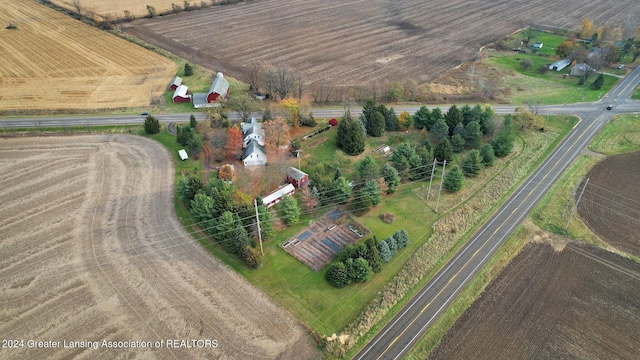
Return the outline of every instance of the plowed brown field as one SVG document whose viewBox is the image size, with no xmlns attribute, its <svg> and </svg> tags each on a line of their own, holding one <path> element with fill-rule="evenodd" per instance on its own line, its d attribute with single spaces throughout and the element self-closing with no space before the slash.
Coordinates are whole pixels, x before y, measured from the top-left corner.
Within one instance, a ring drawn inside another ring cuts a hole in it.
<svg viewBox="0 0 640 360">
<path fill-rule="evenodd" d="M 585 16 L 597 24 L 614 23 L 623 19 L 629 14 L 640 13 L 640 3 L 636 0 L 601 0 L 591 1 L 567 0 L 560 4 L 542 0 L 524 1 L 520 0 L 478 1 L 449 0 L 419 1 L 356 0 L 352 1 L 299 0 L 270 0 L 230 6 L 217 7 L 160 18 L 134 21 L 125 31 L 213 70 L 226 72 L 233 76 L 243 78 L 243 67 L 258 59 L 276 65 L 287 65 L 305 74 L 309 82 L 323 81 L 335 85 L 366 85 L 379 80 L 398 80 L 413 79 L 420 83 L 429 82 L 472 57 L 484 45 L 531 24 L 564 28 L 577 28 Z"/>
<path fill-rule="evenodd" d="M 23 340 L 22 347 L 0 349 L 0 359 L 117 358 L 174 359 L 216 358 L 233 359 L 297 359 L 318 357 L 304 328 L 290 315 L 233 271 L 205 251 L 183 228 L 176 218 L 173 206 L 174 170 L 168 153 L 160 144 L 145 138 L 123 135 L 97 135 L 91 136 L 0 139 L 0 307 L 0 340 Z M 108 348 L 102 346 L 102 341 L 151 341 L 152 349 Z M 64 348 L 64 341 L 98 341 L 97 348 Z M 28 340 L 56 342 L 63 348 L 29 348 Z M 189 348 L 168 348 L 167 340 L 185 340 Z M 206 340 L 216 340 L 218 348 L 207 346 Z M 156 347 L 155 341 L 163 341 L 162 347 Z"/>
<path fill-rule="evenodd" d="M 640 257 L 640 152 L 626 154 L 608 157 L 597 164 L 585 175 L 589 182 L 578 205 L 578 213 L 585 223 L 599 236 L 607 243 L 621 250 Z"/>
<path fill-rule="evenodd" d="M 568 244 L 560 253 L 546 243 L 531 243 L 511 262 L 462 316 L 430 355 L 430 359 L 636 359 L 640 351 L 640 326 L 640 291 L 640 264 L 598 248 L 576 244 Z"/>
<path fill-rule="evenodd" d="M 15 110 L 22 111 L 76 109 L 98 109 L 148 106 L 152 97 L 161 95 L 175 74 L 176 65 L 168 59 L 115 36 L 82 23 L 34 1 L 2 0 L 0 4 L 0 45 L 0 112 Z M 18 27 L 13 30 L 3 28 L 9 23 Z"/>
</svg>

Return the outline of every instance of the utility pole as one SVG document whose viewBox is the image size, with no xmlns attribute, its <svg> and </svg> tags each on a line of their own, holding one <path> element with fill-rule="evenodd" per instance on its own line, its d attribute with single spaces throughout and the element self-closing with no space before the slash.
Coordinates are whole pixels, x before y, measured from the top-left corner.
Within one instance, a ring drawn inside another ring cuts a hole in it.
<svg viewBox="0 0 640 360">
<path fill-rule="evenodd" d="M 257 199 L 254 199 L 254 203 L 256 212 L 256 218 L 258 234 L 259 241 L 261 253 L 261 255 L 265 256 L 264 255 L 262 242 L 261 235 L 261 231 L 260 227 L 259 214 L 257 204 Z"/>
<path fill-rule="evenodd" d="M 302 152 L 302 150 L 296 150 L 296 156 L 298 159 L 298 170 L 302 171 L 301 170 L 301 167 L 300 152 Z"/>
<path fill-rule="evenodd" d="M 564 218 L 569 207 L 576 194 L 577 191 L 584 178 L 582 177 L 580 177 L 580 178 L 576 185 L 572 194 L 568 200 L 562 215 L 562 218 Z"/>
<path fill-rule="evenodd" d="M 437 159 L 435 157 L 434 160 L 432 167 L 432 171 L 431 174 L 429 187 L 427 196 L 427 200 L 429 200 L 430 196 L 430 192 L 433 178 L 435 172 L 435 168 L 437 163 Z"/>
<path fill-rule="evenodd" d="M 586 188 L 589 181 L 589 178 L 587 178 L 585 183 L 572 209 L 571 213 L 567 222 L 564 229 L 567 230 L 568 227 L 574 213 L 577 207 Z"/>
<path fill-rule="evenodd" d="M 442 174 L 441 177 L 440 188 L 439 188 L 437 200 L 435 210 L 436 214 L 438 212 L 438 208 L 440 195 L 443 184 L 444 177 L 445 177 L 446 159 L 444 161 Z"/>
</svg>

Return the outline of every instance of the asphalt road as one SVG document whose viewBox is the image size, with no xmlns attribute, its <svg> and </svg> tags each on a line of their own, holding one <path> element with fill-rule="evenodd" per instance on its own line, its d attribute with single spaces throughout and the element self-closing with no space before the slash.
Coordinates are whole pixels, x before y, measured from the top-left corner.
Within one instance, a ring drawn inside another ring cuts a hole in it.
<svg viewBox="0 0 640 360">
<path fill-rule="evenodd" d="M 640 80 L 640 67 L 638 67 L 600 101 L 595 103 L 539 106 L 539 114 L 577 114 L 582 119 L 558 147 L 488 221 L 436 275 L 371 341 L 354 359 L 396 359 L 404 356 L 432 323 L 527 215 L 539 200 L 565 169 L 615 113 L 640 112 L 640 102 L 629 100 L 635 86 Z M 103 116 L 1 118 L 0 122 L 5 129 L 35 127 L 88 126 L 132 124 L 144 123 L 144 115 L 109 115 Z M 163 123 L 188 122 L 190 113 L 182 114 L 153 114 Z M 316 118 L 341 117 L 345 110 L 341 108 L 331 109 L 312 109 Z M 515 106 L 494 106 L 495 113 L 504 114 L 513 112 Z M 395 107 L 396 112 L 407 111 L 412 114 L 420 107 L 416 106 Z M 355 117 L 360 113 L 361 108 L 353 106 L 350 110 Z M 204 120 L 204 113 L 193 112 L 198 120 Z M 604 110 L 608 104 L 613 105 L 613 111 Z M 237 114 L 231 114 L 230 119 L 238 119 Z M 445 112 L 447 107 L 440 107 Z"/>
<path fill-rule="evenodd" d="M 356 355 L 353 359 L 398 359 L 403 357 L 434 321 L 448 306 L 529 213 L 546 192 L 610 119 L 614 113 L 627 112 L 640 112 L 640 102 L 629 100 L 630 95 L 640 79 L 640 67 L 638 67 L 607 95 L 603 101 L 597 103 L 564 105 L 541 107 L 541 113 L 551 114 L 558 113 L 574 113 L 580 116 L 581 120 L 560 144 L 481 228 L 412 300 Z M 605 110 L 607 104 L 613 104 L 613 111 Z"/>
</svg>

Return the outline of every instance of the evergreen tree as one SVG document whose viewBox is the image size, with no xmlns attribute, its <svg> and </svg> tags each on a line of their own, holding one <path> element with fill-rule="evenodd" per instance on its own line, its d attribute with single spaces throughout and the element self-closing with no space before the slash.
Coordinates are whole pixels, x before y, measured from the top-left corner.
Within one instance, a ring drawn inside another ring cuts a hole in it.
<svg viewBox="0 0 640 360">
<path fill-rule="evenodd" d="M 495 130 L 495 126 L 492 120 L 492 119 L 495 115 L 495 111 L 490 107 L 492 106 L 486 106 L 483 112 L 482 113 L 481 120 L 479 121 L 482 133 L 485 134 L 492 135 Z"/>
<path fill-rule="evenodd" d="M 195 219 L 198 223 L 213 219 L 214 215 L 213 199 L 203 193 L 197 193 L 191 201 L 190 203 L 189 212 Z"/>
<path fill-rule="evenodd" d="M 474 177 L 479 175 L 482 168 L 482 159 L 478 150 L 473 149 L 469 153 L 463 160 L 461 166 L 462 166 L 462 170 L 465 175 L 469 177 Z"/>
<path fill-rule="evenodd" d="M 495 162 L 495 155 L 493 147 L 489 144 L 484 144 L 480 149 L 480 155 L 482 158 L 482 162 L 484 166 L 488 167 L 492 166 Z"/>
<path fill-rule="evenodd" d="M 364 189 L 363 187 L 364 192 L 369 198 L 371 200 L 372 206 L 376 206 L 380 204 L 382 200 L 380 192 L 377 183 L 375 179 L 370 179 L 368 180 L 367 180 Z"/>
<path fill-rule="evenodd" d="M 367 134 L 373 137 L 380 137 L 384 134 L 385 128 L 385 118 L 383 114 L 376 110 L 371 116 L 371 118 L 367 117 Z"/>
<path fill-rule="evenodd" d="M 396 240 L 391 236 L 392 237 L 389 237 L 385 240 L 389 247 L 392 258 L 397 252 L 398 248 Z"/>
<path fill-rule="evenodd" d="M 438 107 L 437 107 L 432 110 L 431 115 L 425 127 L 427 130 L 431 131 L 432 127 L 436 124 L 437 121 L 441 119 L 444 121 L 445 119 L 443 114 L 440 108 Z"/>
<path fill-rule="evenodd" d="M 193 129 L 195 129 L 197 125 L 197 121 L 194 115 L 192 113 L 190 116 L 190 127 Z"/>
<path fill-rule="evenodd" d="M 260 268 L 262 261 L 262 257 L 258 250 L 250 246 L 246 246 L 242 251 L 241 255 L 246 264 L 252 269 L 256 269 Z"/>
<path fill-rule="evenodd" d="M 472 118 L 472 108 L 467 104 L 465 104 L 459 109 L 463 120 L 462 123 L 465 127 L 468 122 L 472 121 L 471 116 Z"/>
<path fill-rule="evenodd" d="M 463 136 L 466 145 L 471 148 L 475 149 L 479 149 L 481 144 L 482 134 L 479 123 L 476 121 L 471 121 L 465 126 L 465 130 Z"/>
<path fill-rule="evenodd" d="M 414 122 L 414 126 L 418 129 L 429 128 L 427 128 L 431 116 L 431 112 L 426 105 L 422 105 L 415 113 L 413 117 Z"/>
<path fill-rule="evenodd" d="M 346 267 L 343 262 L 338 262 L 331 265 L 325 275 L 326 280 L 333 286 L 337 288 L 342 288 L 348 285 L 349 281 Z"/>
<path fill-rule="evenodd" d="M 357 216 L 361 216 L 365 214 L 373 207 L 373 203 L 371 198 L 364 187 L 357 190 L 354 196 L 354 200 L 351 204 L 352 209 L 353 213 Z"/>
<path fill-rule="evenodd" d="M 431 132 L 436 139 L 436 140 L 440 142 L 443 139 L 449 136 L 449 128 L 448 126 L 443 119 L 438 119 L 435 123 L 431 128 Z"/>
<path fill-rule="evenodd" d="M 388 131 L 397 131 L 398 127 L 398 119 L 393 108 L 392 107 L 387 109 L 381 104 L 382 109 L 380 110 L 385 110 L 383 114 L 384 114 L 385 120 L 385 130 Z"/>
<path fill-rule="evenodd" d="M 462 188 L 463 184 L 463 179 L 464 175 L 458 166 L 456 165 L 446 172 L 443 182 L 443 185 L 445 189 L 451 192 L 457 192 Z"/>
<path fill-rule="evenodd" d="M 383 263 L 387 263 L 391 260 L 392 256 L 391 251 L 387 242 L 383 240 L 378 245 L 379 250 L 381 258 L 383 262 Z"/>
<path fill-rule="evenodd" d="M 434 149 L 434 158 L 441 162 L 447 159 L 447 162 L 451 162 L 453 159 L 453 149 L 451 144 L 447 138 L 444 138 L 438 143 Z"/>
<path fill-rule="evenodd" d="M 188 204 L 190 200 L 188 200 L 189 191 L 190 189 L 189 178 L 185 176 L 181 176 L 179 180 L 178 181 L 177 192 L 180 199 L 181 199 L 183 203 Z"/>
<path fill-rule="evenodd" d="M 393 167 L 386 163 L 380 170 L 380 174 L 384 179 L 388 187 L 387 194 L 393 194 L 396 190 L 400 182 L 400 177 L 397 170 Z"/>
<path fill-rule="evenodd" d="M 604 77 L 603 73 L 600 73 L 596 79 L 592 84 L 592 89 L 596 90 L 600 90 L 602 87 L 604 83 Z"/>
<path fill-rule="evenodd" d="M 146 134 L 156 134 L 160 132 L 161 126 L 159 122 L 156 118 L 151 115 L 147 115 L 145 119 L 144 124 L 144 129 Z"/>
<path fill-rule="evenodd" d="M 208 229 L 209 234 L 215 242 L 219 242 L 222 243 L 226 250 L 230 253 L 233 246 L 230 241 L 232 237 L 235 226 L 235 220 L 232 212 L 226 211 L 218 218 L 216 226 Z"/>
<path fill-rule="evenodd" d="M 350 280 L 353 282 L 364 282 L 368 281 L 371 277 L 373 272 L 371 267 L 369 263 L 362 257 L 358 257 L 358 258 L 354 260 L 350 259 L 351 260 L 350 269 Z M 349 265 L 346 266 L 349 267 Z"/>
<path fill-rule="evenodd" d="M 375 112 L 378 111 L 377 105 L 374 99 L 366 99 L 364 106 L 363 104 L 362 115 L 366 118 L 365 125 L 367 125 L 367 133 L 369 133 L 369 121 L 371 121 Z"/>
<path fill-rule="evenodd" d="M 424 146 L 420 146 L 415 149 L 416 154 L 420 159 L 420 166 L 413 169 L 412 177 L 416 179 L 430 179 L 433 163 L 433 159 L 429 151 Z"/>
<path fill-rule="evenodd" d="M 260 222 L 260 226 L 261 236 L 263 240 L 267 240 L 273 238 L 275 235 L 275 229 L 273 225 L 272 215 L 267 207 L 261 202 L 259 202 L 258 209 L 258 215 Z"/>
<path fill-rule="evenodd" d="M 343 175 L 339 167 L 336 167 L 336 170 L 335 170 L 333 179 L 334 181 L 341 177 L 343 177 Z"/>
<path fill-rule="evenodd" d="M 334 196 L 335 202 L 342 204 L 346 203 L 352 195 L 352 189 L 347 180 L 343 177 L 339 177 L 338 179 L 334 180 L 333 184 Z"/>
<path fill-rule="evenodd" d="M 458 123 L 455 127 L 453 131 L 453 135 L 458 134 L 460 134 L 462 137 L 464 134 L 465 128 L 463 124 L 462 123 Z"/>
<path fill-rule="evenodd" d="M 428 139 L 426 139 L 420 143 L 420 146 L 425 147 L 427 151 L 427 152 L 431 153 L 433 147 L 432 146 L 432 145 Z"/>
<path fill-rule="evenodd" d="M 370 155 L 366 155 L 365 157 L 356 164 L 356 170 L 358 174 L 360 179 L 363 180 L 373 179 L 377 177 L 378 171 L 375 163 L 373 159 Z"/>
<path fill-rule="evenodd" d="M 246 230 L 243 225 L 237 213 L 234 217 L 234 223 L 233 230 L 231 234 L 227 234 L 225 242 L 225 246 L 227 250 L 234 254 L 241 255 L 244 248 L 251 245 L 251 241 Z"/>
<path fill-rule="evenodd" d="M 513 149 L 513 143 L 515 140 L 515 130 L 512 122 L 512 118 L 511 114 L 507 114 L 504 118 L 504 125 L 499 133 L 496 138 L 491 141 L 491 144 L 494 149 L 495 156 L 499 157 L 503 157 L 509 155 Z"/>
<path fill-rule="evenodd" d="M 453 152 L 458 153 L 463 151 L 464 149 L 465 141 L 459 133 L 455 133 L 451 138 L 450 142 L 452 147 Z"/>
<path fill-rule="evenodd" d="M 192 66 L 188 63 L 185 63 L 184 68 L 184 76 L 187 77 L 193 75 L 193 70 Z"/>
<path fill-rule="evenodd" d="M 381 260 L 379 249 L 377 245 L 377 240 L 374 235 L 374 237 L 370 238 L 365 241 L 365 245 L 367 250 L 366 259 L 370 265 L 373 272 L 380 272 L 382 269 L 382 258 Z"/>
<path fill-rule="evenodd" d="M 279 207 L 282 212 L 282 218 L 284 222 L 287 226 L 293 225 L 299 221 L 300 211 L 297 201 L 293 196 L 288 195 L 284 195 L 279 203 Z"/>
<path fill-rule="evenodd" d="M 393 234 L 393 238 L 397 241 L 396 242 L 398 249 L 401 249 L 407 246 L 409 239 L 408 233 L 403 229 L 399 230 L 398 230 Z"/>
<path fill-rule="evenodd" d="M 449 136 L 453 136 L 453 131 L 458 123 L 462 123 L 464 119 L 463 118 L 461 111 L 458 109 L 456 105 L 452 105 L 445 116 L 445 121 L 449 128 Z"/>
<path fill-rule="evenodd" d="M 344 118 L 341 119 L 338 126 L 336 138 L 336 146 L 349 155 L 358 155 L 364 152 L 365 144 L 365 137 L 361 130 L 360 124 L 351 117 L 349 112 L 347 111 Z"/>
</svg>

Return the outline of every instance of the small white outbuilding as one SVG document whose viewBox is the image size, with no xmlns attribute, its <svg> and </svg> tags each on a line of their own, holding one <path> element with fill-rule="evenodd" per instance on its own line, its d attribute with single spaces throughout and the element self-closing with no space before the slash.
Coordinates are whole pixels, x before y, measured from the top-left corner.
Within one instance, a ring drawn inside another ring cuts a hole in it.
<svg viewBox="0 0 640 360">
<path fill-rule="evenodd" d="M 183 149 L 182 149 L 178 151 L 178 153 L 181 159 L 181 160 L 185 161 L 184 160 L 188 159 L 188 155 L 186 151 Z"/>
</svg>

